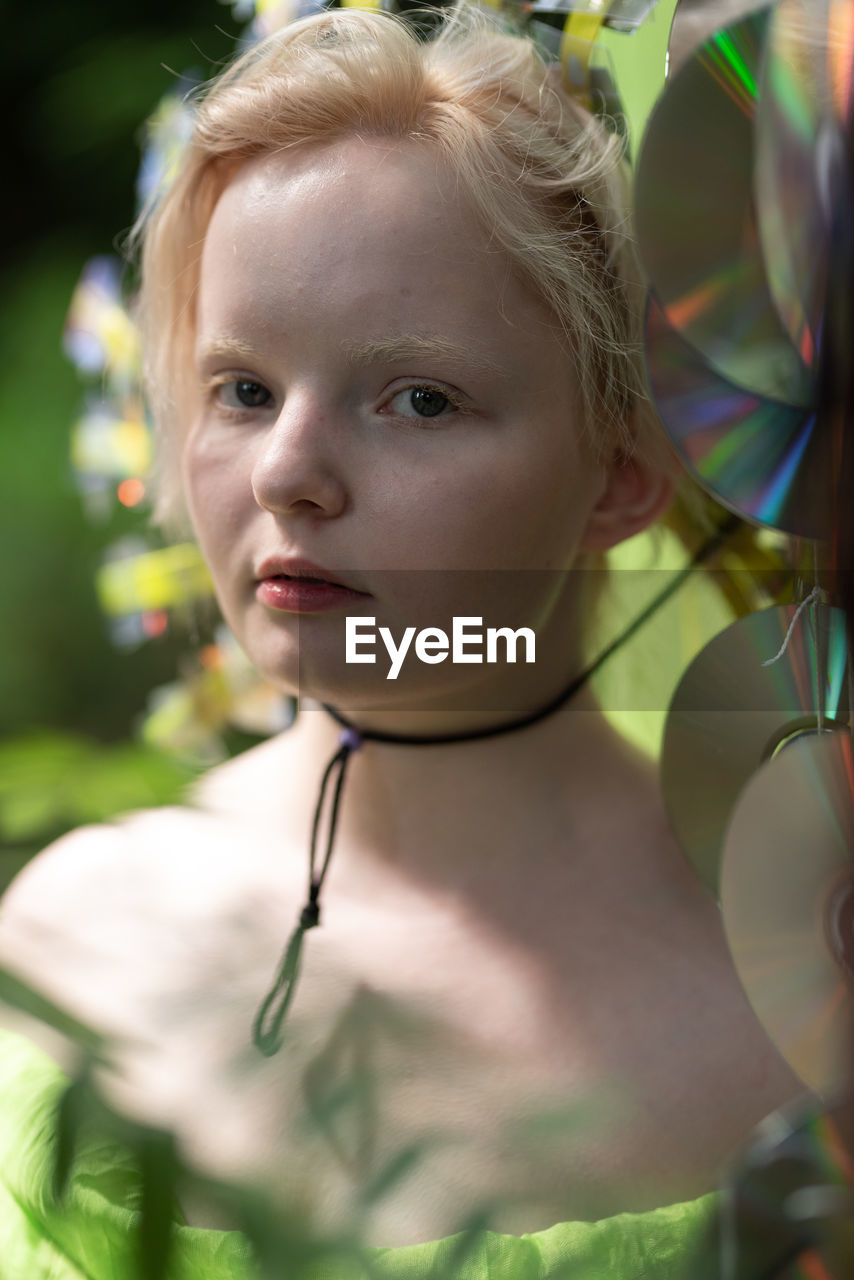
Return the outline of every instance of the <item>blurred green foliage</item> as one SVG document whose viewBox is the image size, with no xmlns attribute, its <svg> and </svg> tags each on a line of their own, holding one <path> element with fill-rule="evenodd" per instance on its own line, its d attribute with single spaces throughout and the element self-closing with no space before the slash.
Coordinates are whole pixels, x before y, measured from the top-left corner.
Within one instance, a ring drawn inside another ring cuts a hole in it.
<svg viewBox="0 0 854 1280">
<path fill-rule="evenodd" d="M 79 735 L 53 730 L 38 730 L 0 742 L 0 842 L 5 846 L 0 864 L 0 891 L 28 857 L 47 841 L 80 824 L 104 821 L 117 813 L 176 801 L 195 773 L 190 766 L 138 742 L 129 741 L 104 745 Z"/>
<path fill-rule="evenodd" d="M 187 639 L 176 631 L 129 654 L 114 648 L 95 596 L 93 576 L 103 550 L 118 538 L 139 531 L 144 517 L 120 509 L 102 525 L 90 524 L 83 513 L 69 464 L 69 432 L 82 400 L 82 384 L 61 351 L 61 335 L 70 296 L 88 256 L 111 251 L 133 219 L 141 126 L 160 98 L 188 68 L 206 77 L 234 50 L 237 29 L 230 8 L 213 0 L 138 0 L 121 5 L 91 0 L 84 7 L 50 0 L 38 6 L 16 6 L 14 40 L 7 41 L 0 90 L 12 129 L 4 133 L 5 172 L 13 178 L 0 212 L 4 250 L 0 279 L 0 343 L 5 357 L 0 370 L 0 792 L 0 888 L 31 850 L 78 822 L 102 819 L 118 810 L 174 800 L 187 780 L 187 770 L 143 747 L 128 745 L 152 687 L 172 680 Z"/>
</svg>

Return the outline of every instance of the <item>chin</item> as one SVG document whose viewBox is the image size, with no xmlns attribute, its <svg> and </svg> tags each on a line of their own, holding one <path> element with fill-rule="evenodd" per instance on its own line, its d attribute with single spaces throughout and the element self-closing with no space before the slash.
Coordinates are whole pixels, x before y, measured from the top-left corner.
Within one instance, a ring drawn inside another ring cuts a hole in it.
<svg viewBox="0 0 854 1280">
<path fill-rule="evenodd" d="M 537 664 L 424 663 L 408 652 L 395 678 L 389 678 L 391 659 L 382 645 L 374 646 L 375 662 L 346 663 L 342 640 L 334 631 L 305 625 L 305 620 L 291 617 L 285 625 L 271 627 L 265 619 L 261 626 L 247 626 L 239 641 L 253 663 L 268 681 L 286 695 L 328 704 L 357 721 L 361 713 L 406 712 L 416 714 L 460 712 L 469 715 L 508 719 L 547 698 L 552 689 L 540 687 L 544 669 Z"/>
</svg>

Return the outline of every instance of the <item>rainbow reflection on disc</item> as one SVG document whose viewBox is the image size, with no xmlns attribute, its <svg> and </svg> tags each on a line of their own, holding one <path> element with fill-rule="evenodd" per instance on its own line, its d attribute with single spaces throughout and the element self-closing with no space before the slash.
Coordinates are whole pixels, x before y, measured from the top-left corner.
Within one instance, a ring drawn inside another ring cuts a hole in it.
<svg viewBox="0 0 854 1280">
<path fill-rule="evenodd" d="M 854 748 L 849 731 L 798 739 L 768 763 L 749 781 L 736 805 L 726 835 L 721 870 L 722 918 L 736 969 L 757 1017 L 791 1067 L 813 1089 L 825 1096 L 851 1081 L 854 1015 Z"/>
<path fill-rule="evenodd" d="M 645 356 L 650 393 L 662 423 L 684 464 L 713 496 L 743 518 L 797 536 L 820 540 L 829 536 L 833 517 L 833 470 L 831 433 L 818 427 L 815 413 L 753 394 L 717 374 L 671 326 L 657 298 L 651 294 L 646 316 Z"/>
<path fill-rule="evenodd" d="M 817 363 L 828 282 L 830 246 L 829 172 L 835 130 L 850 126 L 852 110 L 852 69 L 854 65 L 854 9 L 849 0 L 779 0 L 771 18 L 760 77 L 760 91 L 756 122 L 755 196 L 759 231 L 770 289 L 781 318 L 804 362 L 811 367 Z"/>
<path fill-rule="evenodd" d="M 811 606 L 803 610 L 780 660 L 766 667 L 762 663 L 778 654 L 796 611 L 793 605 L 760 610 L 739 620 L 712 639 L 690 664 L 677 687 L 667 715 L 661 757 L 661 782 L 665 802 L 675 835 L 701 879 L 714 892 L 718 891 L 719 865 L 726 826 L 741 790 L 757 769 L 795 735 L 816 730 L 818 698 L 826 721 L 836 724 L 848 722 L 847 653 L 844 612 L 827 606 Z"/>
<path fill-rule="evenodd" d="M 635 184 L 635 210 L 638 241 L 644 266 L 671 325 L 700 353 L 718 374 L 755 394 L 802 407 L 811 403 L 811 375 L 798 356 L 774 306 L 765 275 L 753 202 L 753 132 L 760 53 L 769 17 L 763 12 L 750 16 L 706 41 L 678 70 L 655 107 L 641 145 Z"/>
</svg>

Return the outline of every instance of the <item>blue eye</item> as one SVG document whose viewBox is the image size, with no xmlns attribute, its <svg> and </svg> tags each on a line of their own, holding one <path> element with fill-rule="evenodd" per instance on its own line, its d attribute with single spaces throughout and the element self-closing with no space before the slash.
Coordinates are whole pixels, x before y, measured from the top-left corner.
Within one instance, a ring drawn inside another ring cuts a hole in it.
<svg viewBox="0 0 854 1280">
<path fill-rule="evenodd" d="M 428 418 L 437 416 L 450 407 L 454 407 L 448 396 L 436 388 L 429 386 L 416 386 L 397 393 L 390 402 L 395 411 L 403 416 L 411 416 Z"/>
<path fill-rule="evenodd" d="M 260 383 L 250 379 L 234 379 L 218 384 L 218 395 L 221 402 L 225 407 L 234 408 L 256 409 L 266 406 L 272 398 L 270 392 Z"/>
</svg>

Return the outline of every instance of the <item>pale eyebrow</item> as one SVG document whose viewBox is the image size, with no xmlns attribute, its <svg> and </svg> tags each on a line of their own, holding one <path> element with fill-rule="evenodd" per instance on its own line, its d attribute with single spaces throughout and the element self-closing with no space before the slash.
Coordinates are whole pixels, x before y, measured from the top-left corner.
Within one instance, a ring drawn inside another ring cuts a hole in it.
<svg viewBox="0 0 854 1280">
<path fill-rule="evenodd" d="M 502 365 L 468 346 L 464 348 L 439 335 L 408 334 L 384 339 L 374 339 L 363 341 L 347 340 L 341 346 L 349 362 L 355 366 L 363 367 L 379 363 L 396 363 L 424 359 L 436 359 L 446 364 L 488 376 L 506 379 L 510 376 Z M 237 337 L 224 336 L 212 338 L 196 345 L 196 362 L 200 365 L 212 359 L 240 359 L 251 363 L 259 358 L 257 350 Z"/>
<path fill-rule="evenodd" d="M 439 335 L 408 334 L 384 339 L 371 339 L 359 342 L 347 340 L 342 345 L 344 352 L 351 364 L 358 366 L 367 366 L 373 364 L 406 362 L 410 360 L 435 359 L 447 364 L 484 375 L 506 379 L 510 376 L 504 367 L 468 345 L 464 348 Z"/>
<path fill-rule="evenodd" d="M 255 348 L 237 338 L 223 336 L 197 343 L 195 355 L 197 366 L 213 359 L 240 359 L 251 363 L 258 360 L 259 354 Z"/>
</svg>

